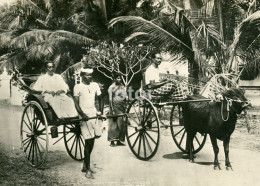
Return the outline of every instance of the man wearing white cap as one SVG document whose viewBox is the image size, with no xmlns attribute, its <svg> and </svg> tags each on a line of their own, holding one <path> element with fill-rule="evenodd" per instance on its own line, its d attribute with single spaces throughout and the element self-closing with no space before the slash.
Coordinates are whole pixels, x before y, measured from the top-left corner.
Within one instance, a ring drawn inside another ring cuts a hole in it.
<svg viewBox="0 0 260 186">
<path fill-rule="evenodd" d="M 33 87 L 34 90 L 41 91 L 45 101 L 50 104 L 56 114 L 58 118 L 62 118 L 75 117 L 78 115 L 77 111 L 76 111 L 73 99 L 67 96 L 66 94 L 69 90 L 68 86 L 60 75 L 54 73 L 54 63 L 50 61 L 48 62 L 47 63 L 47 71 L 45 75 L 40 76 L 36 82 Z"/>
<path fill-rule="evenodd" d="M 98 84 L 95 82 L 91 82 L 93 69 L 81 69 L 80 75 L 83 81 L 79 84 L 75 85 L 74 90 L 74 99 L 76 108 L 80 116 L 81 117 L 86 120 L 90 117 L 97 116 L 95 115 L 100 115 L 103 111 L 103 106 L 101 94 L 101 91 Z M 90 179 L 94 179 L 93 175 L 94 171 L 90 168 L 90 155 L 93 149 L 94 145 L 95 138 L 100 137 L 101 133 L 101 132 L 98 128 L 98 123 L 96 123 L 96 120 L 89 120 L 87 121 L 81 121 L 80 123 L 82 134 L 85 140 L 84 155 L 85 155 L 83 165 L 82 172 L 86 172 L 85 176 Z M 96 95 L 98 97 L 98 101 L 99 107 L 98 112 L 95 106 L 95 99 Z"/>
</svg>

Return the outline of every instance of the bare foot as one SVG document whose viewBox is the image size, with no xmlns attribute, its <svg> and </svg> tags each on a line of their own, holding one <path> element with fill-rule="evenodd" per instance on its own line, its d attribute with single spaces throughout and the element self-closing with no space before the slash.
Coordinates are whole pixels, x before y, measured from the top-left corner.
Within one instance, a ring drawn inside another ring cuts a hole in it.
<svg viewBox="0 0 260 186">
<path fill-rule="evenodd" d="M 115 147 L 115 145 L 114 141 L 111 141 L 110 145 L 111 147 Z"/>
<path fill-rule="evenodd" d="M 124 144 L 119 141 L 117 141 L 117 146 L 125 146 L 125 144 Z"/>
<path fill-rule="evenodd" d="M 94 179 L 94 177 L 91 171 L 87 171 L 85 175 L 86 178 L 90 179 Z"/>
<path fill-rule="evenodd" d="M 93 174 L 95 174 L 97 172 L 93 169 L 91 167 L 89 171 Z"/>
</svg>

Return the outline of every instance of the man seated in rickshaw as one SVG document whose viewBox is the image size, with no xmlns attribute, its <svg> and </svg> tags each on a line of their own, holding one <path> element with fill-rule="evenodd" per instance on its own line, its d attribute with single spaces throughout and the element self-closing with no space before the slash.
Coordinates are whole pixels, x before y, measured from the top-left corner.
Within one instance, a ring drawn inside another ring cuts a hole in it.
<svg viewBox="0 0 260 186">
<path fill-rule="evenodd" d="M 43 75 L 39 77 L 35 84 L 34 83 L 33 89 L 37 91 L 40 91 L 43 96 L 44 99 L 53 109 L 58 118 L 78 117 L 76 116 L 78 116 L 73 99 L 65 94 L 70 90 L 68 86 L 60 75 L 54 73 L 54 63 L 50 61 L 49 60 L 46 64 L 47 70 L 46 74 Z"/>
<path fill-rule="evenodd" d="M 176 88 L 176 84 L 171 80 L 164 79 L 160 80 L 159 73 L 159 65 L 160 65 L 162 61 L 162 57 L 160 53 L 158 51 L 154 51 L 152 54 L 152 64 L 146 69 L 145 74 L 145 80 L 146 88 L 151 89 L 152 89 L 152 95 L 156 95 L 160 96 L 169 95 L 173 92 L 174 92 Z"/>
</svg>

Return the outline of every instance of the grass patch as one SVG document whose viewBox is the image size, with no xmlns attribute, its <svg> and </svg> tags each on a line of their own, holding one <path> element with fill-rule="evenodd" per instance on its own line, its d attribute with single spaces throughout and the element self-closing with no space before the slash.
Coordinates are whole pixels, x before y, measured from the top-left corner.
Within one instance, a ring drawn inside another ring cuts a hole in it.
<svg viewBox="0 0 260 186">
<path fill-rule="evenodd" d="M 22 153 L 20 150 L 16 150 L 9 152 L 2 147 L 0 153 L 0 185 L 9 185 L 7 186 L 14 185 L 60 185 L 57 179 L 55 179 L 55 175 L 50 176 L 52 177 L 46 175 L 45 173 L 46 172 L 39 169 L 35 169 L 26 164 Z"/>
</svg>

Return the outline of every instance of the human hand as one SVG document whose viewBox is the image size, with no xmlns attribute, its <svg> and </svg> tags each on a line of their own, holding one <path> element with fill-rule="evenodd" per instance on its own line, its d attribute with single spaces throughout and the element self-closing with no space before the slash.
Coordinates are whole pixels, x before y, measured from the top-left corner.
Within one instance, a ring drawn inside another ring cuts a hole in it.
<svg viewBox="0 0 260 186">
<path fill-rule="evenodd" d="M 110 110 L 109 114 L 111 115 L 115 115 L 115 111 L 114 110 Z"/>
<path fill-rule="evenodd" d="M 83 120 L 87 121 L 89 117 L 85 114 L 83 114 L 81 115 Z"/>
<path fill-rule="evenodd" d="M 114 117 L 112 118 L 114 122 L 116 122 L 118 117 Z"/>
<path fill-rule="evenodd" d="M 42 93 L 52 94 L 54 97 L 55 93 L 54 91 L 49 91 L 47 90 Z"/>
<path fill-rule="evenodd" d="M 97 116 L 101 116 L 101 112 L 99 111 L 97 111 L 96 114 Z"/>
<path fill-rule="evenodd" d="M 66 92 L 63 90 L 58 90 L 56 93 L 56 95 L 60 95 L 61 94 Z"/>
</svg>

